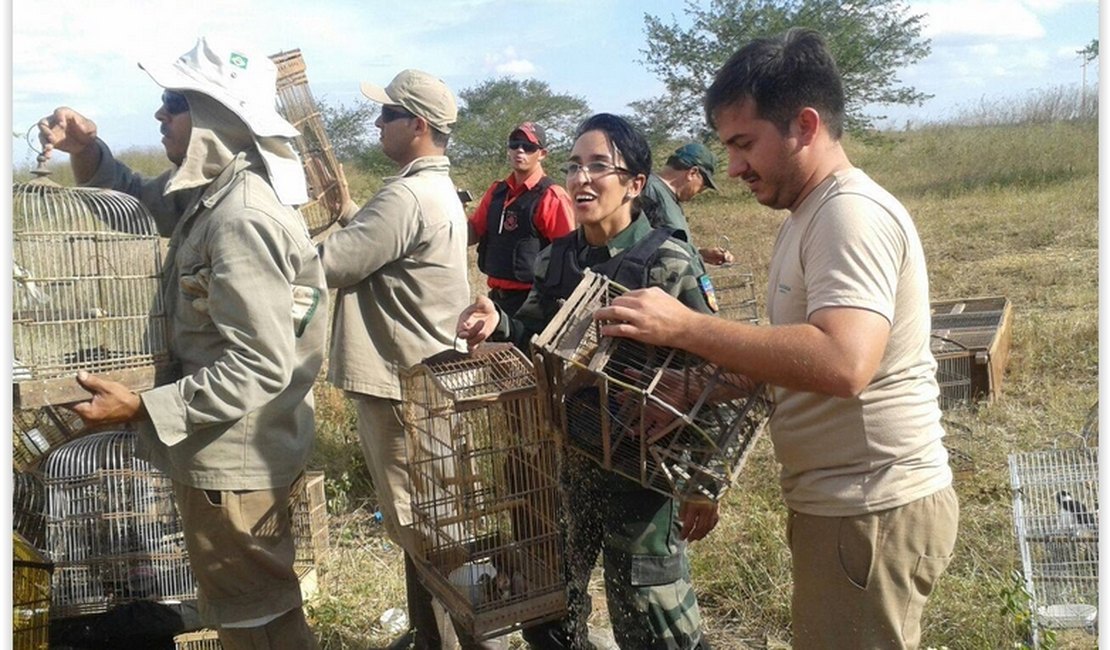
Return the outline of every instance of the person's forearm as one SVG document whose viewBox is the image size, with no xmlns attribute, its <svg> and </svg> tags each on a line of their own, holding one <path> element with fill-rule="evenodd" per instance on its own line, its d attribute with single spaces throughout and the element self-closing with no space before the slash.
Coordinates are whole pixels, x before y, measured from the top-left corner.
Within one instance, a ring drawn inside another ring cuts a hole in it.
<svg viewBox="0 0 1110 650">
<path fill-rule="evenodd" d="M 84 184 L 92 178 L 97 170 L 101 162 L 101 152 L 100 147 L 95 141 L 79 151 L 70 153 L 70 162 L 75 181 L 79 184 Z"/>
<path fill-rule="evenodd" d="M 858 393 L 860 387 L 854 379 L 851 364 L 838 350 L 833 339 L 816 326 L 807 323 L 790 325 L 757 326 L 691 312 L 686 319 L 685 335 L 676 345 L 730 370 L 753 379 L 789 389 L 813 392 L 840 397 L 848 397 Z"/>
</svg>

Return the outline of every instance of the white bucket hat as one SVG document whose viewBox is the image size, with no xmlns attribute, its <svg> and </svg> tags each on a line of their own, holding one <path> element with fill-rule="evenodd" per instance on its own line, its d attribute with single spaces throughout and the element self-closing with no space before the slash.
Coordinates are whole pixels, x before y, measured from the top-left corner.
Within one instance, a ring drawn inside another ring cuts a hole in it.
<svg viewBox="0 0 1110 650">
<path fill-rule="evenodd" d="M 233 49 L 201 37 L 193 48 L 172 62 L 140 62 L 139 66 L 146 71 L 158 85 L 171 90 L 190 90 L 208 95 L 238 115 L 255 135 L 293 137 L 299 135 L 299 131 L 276 111 L 276 67 L 267 55 L 239 49 Z"/>
<path fill-rule="evenodd" d="M 287 205 L 300 205 L 308 202 L 307 187 L 302 163 L 289 139 L 299 136 L 299 131 L 279 114 L 276 108 L 277 67 L 267 55 L 249 50 L 231 48 L 201 36 L 193 48 L 169 64 L 162 62 L 138 62 L 158 85 L 170 90 L 198 92 L 212 98 L 239 117 L 250 131 L 269 174 L 271 183 L 280 201 Z"/>
</svg>

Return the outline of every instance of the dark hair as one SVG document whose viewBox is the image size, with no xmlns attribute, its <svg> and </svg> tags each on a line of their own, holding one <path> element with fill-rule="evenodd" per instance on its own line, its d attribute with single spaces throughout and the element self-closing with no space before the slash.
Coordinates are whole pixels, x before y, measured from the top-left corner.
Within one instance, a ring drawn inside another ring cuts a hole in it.
<svg viewBox="0 0 1110 650">
<path fill-rule="evenodd" d="M 576 132 L 575 139 L 590 131 L 600 131 L 605 134 L 616 153 L 619 153 L 624 162 L 624 167 L 634 175 L 642 174 L 646 177 L 651 173 L 652 165 L 651 150 L 644 136 L 624 118 L 608 113 L 600 113 L 592 116 L 581 123 Z"/>
<path fill-rule="evenodd" d="M 449 142 L 449 135 L 433 127 L 429 123 L 429 129 L 431 133 L 431 139 L 433 144 L 446 150 Z"/>
<path fill-rule="evenodd" d="M 756 39 L 739 49 L 718 71 L 705 97 L 704 106 L 707 120 L 711 127 L 716 128 L 715 115 L 722 108 L 753 98 L 758 117 L 772 122 L 784 133 L 802 108 L 811 107 L 818 111 L 832 138 L 839 139 L 843 133 L 845 103 L 842 80 L 834 59 L 821 35 L 812 29 L 794 28 L 778 36 Z"/>
</svg>

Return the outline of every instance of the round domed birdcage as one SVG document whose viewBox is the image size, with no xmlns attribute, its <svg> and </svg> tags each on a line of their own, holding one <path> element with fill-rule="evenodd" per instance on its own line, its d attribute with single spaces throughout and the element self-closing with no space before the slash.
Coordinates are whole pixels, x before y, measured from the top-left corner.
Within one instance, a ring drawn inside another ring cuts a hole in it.
<svg viewBox="0 0 1110 650">
<path fill-rule="evenodd" d="M 135 432 L 123 430 L 90 434 L 59 447 L 42 461 L 41 471 L 46 488 L 46 541 L 45 550 L 54 563 L 51 615 L 64 617 L 104 612 L 117 605 L 138 600 L 178 601 L 195 599 L 195 582 L 188 558 L 171 479 L 135 456 Z"/>
<path fill-rule="evenodd" d="M 152 218 L 136 198 L 117 192 L 99 189 L 63 187 L 44 178 L 13 185 L 12 243 L 13 261 L 13 378 L 16 406 L 24 409 L 87 399 L 87 395 L 72 378 L 77 371 L 84 370 L 113 379 L 135 389 L 153 386 L 156 372 L 168 364 L 165 313 L 160 286 L 163 249 Z"/>
</svg>

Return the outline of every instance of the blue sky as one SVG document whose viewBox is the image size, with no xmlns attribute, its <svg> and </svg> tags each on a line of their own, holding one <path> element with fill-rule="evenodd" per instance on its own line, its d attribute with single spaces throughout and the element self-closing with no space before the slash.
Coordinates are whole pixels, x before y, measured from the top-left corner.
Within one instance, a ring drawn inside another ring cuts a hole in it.
<svg viewBox="0 0 1110 650">
<path fill-rule="evenodd" d="M 11 9 L 11 131 L 21 133 L 59 104 L 71 106 L 96 120 L 103 138 L 116 148 L 158 145 L 154 114 L 160 91 L 134 63 L 144 57 L 172 58 L 192 47 L 197 35 L 210 34 L 250 43 L 269 53 L 298 47 L 304 53 L 313 94 L 330 102 L 349 103 L 359 99 L 358 81 L 365 80 L 385 85 L 399 69 L 414 67 L 438 74 L 456 91 L 495 76 L 510 75 L 547 81 L 554 91 L 582 96 L 594 111 L 626 112 L 628 102 L 658 95 L 663 87 L 642 65 L 643 13 L 674 17 L 685 26 L 683 2 L 657 0 L 445 0 L 415 2 L 267 0 L 188 1 L 180 0 L 54 0 L 47 5 L 31 0 L 14 0 Z M 893 124 L 941 118 L 961 106 L 992 98 L 1018 96 L 1031 89 L 1081 82 L 1080 58 L 1074 52 L 1098 36 L 1098 0 L 912 0 L 911 10 L 928 14 L 926 36 L 932 39 L 932 55 L 900 74 L 903 81 L 936 96 L 922 107 L 880 109 Z M 23 165 L 34 158 L 22 137 L 11 140 L 12 161 Z M 1087 69 L 1088 85 L 1097 81 L 1098 64 Z"/>
</svg>

